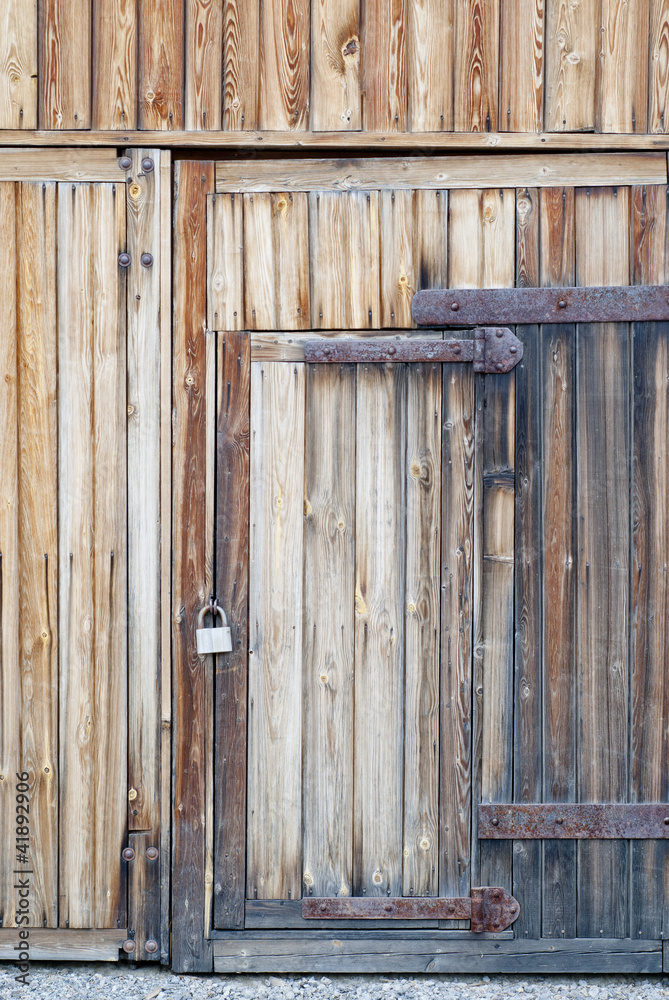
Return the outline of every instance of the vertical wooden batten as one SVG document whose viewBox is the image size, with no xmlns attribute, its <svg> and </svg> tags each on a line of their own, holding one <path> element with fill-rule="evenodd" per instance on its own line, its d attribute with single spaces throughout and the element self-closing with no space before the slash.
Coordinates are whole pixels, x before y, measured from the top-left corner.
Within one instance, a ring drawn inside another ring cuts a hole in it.
<svg viewBox="0 0 669 1000">
<path fill-rule="evenodd" d="M 138 6 L 139 58 L 138 69 L 139 127 L 143 129 L 167 130 L 184 128 L 183 92 L 184 88 L 183 37 L 184 4 L 187 0 L 156 0 L 152 4 L 140 1 Z"/>
<path fill-rule="evenodd" d="M 0 127 L 7 129 L 33 129 L 37 127 L 37 95 L 38 61 L 37 43 L 38 33 L 37 0 L 5 0 L 0 13 Z"/>
<path fill-rule="evenodd" d="M 73 4 L 65 0 L 44 0 L 39 6 L 39 81 L 40 85 L 39 126 L 45 129 L 87 129 L 91 128 L 92 38 L 91 7 L 89 3 Z"/>
<path fill-rule="evenodd" d="M 132 129 L 137 127 L 137 36 L 138 0 L 96 0 L 93 4 L 93 60 L 92 127 L 96 129 Z"/>
</svg>

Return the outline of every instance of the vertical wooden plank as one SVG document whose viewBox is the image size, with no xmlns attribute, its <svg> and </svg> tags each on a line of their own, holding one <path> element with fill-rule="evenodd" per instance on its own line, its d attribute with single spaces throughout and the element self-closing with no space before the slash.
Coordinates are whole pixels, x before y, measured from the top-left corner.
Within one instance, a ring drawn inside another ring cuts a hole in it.
<svg viewBox="0 0 669 1000">
<path fill-rule="evenodd" d="M 635 0 L 634 4 L 623 0 L 601 0 L 601 55 L 599 63 L 597 130 L 603 132 L 646 132 L 648 112 L 650 0 Z"/>
<path fill-rule="evenodd" d="M 411 301 L 416 286 L 413 268 L 413 191 L 389 191 L 380 191 L 379 197 L 381 272 L 381 327 L 408 328 L 412 326 Z"/>
<path fill-rule="evenodd" d="M 600 0 L 582 0 L 578 5 L 566 0 L 557 0 L 547 4 L 546 48 L 545 52 L 546 72 L 545 125 L 546 131 L 594 131 L 596 122 L 595 86 L 599 45 L 600 11 Z"/>
<path fill-rule="evenodd" d="M 541 478 L 541 376 L 538 326 L 522 326 L 515 330 L 524 345 L 524 357 L 515 370 L 516 392 L 515 602 L 513 799 L 517 802 L 538 802 L 542 795 L 542 561 L 543 544 L 541 518 L 542 485 Z M 541 938 L 541 907 L 542 845 L 540 841 L 517 841 L 513 850 L 513 891 L 521 906 L 521 916 L 514 926 L 516 937 L 534 939 Z M 539 285 L 540 229 L 539 222 L 539 190 L 522 188 L 516 192 L 516 286 L 535 287 Z"/>
<path fill-rule="evenodd" d="M 195 629 L 197 615 L 205 600 L 205 509 L 204 505 L 206 458 L 205 398 L 206 258 L 206 195 L 214 190 L 214 163 L 186 160 L 175 163 L 173 394 L 173 582 L 174 746 L 172 909 L 172 967 L 178 971 L 211 971 L 213 961 L 211 947 L 204 928 L 205 832 L 203 826 L 207 766 L 205 758 L 205 688 L 209 681 L 196 652 Z"/>
<path fill-rule="evenodd" d="M 246 840 L 246 800 L 248 653 L 249 466 L 250 341 L 249 335 L 227 332 L 219 335 L 218 344 L 216 459 L 217 463 L 215 591 L 232 627 L 233 652 L 218 659 L 216 673 L 216 741 L 215 786 L 217 823 L 215 839 L 214 926 L 243 930 L 244 919 Z"/>
<path fill-rule="evenodd" d="M 439 824 L 440 630 L 441 540 L 440 536 L 442 365 L 407 365 L 406 456 L 405 460 L 406 508 L 405 693 L 403 848 L 402 895 L 439 895 Z"/>
<path fill-rule="evenodd" d="M 302 626 L 305 380 L 304 365 L 255 363 L 251 365 L 250 502 L 248 803 L 247 836 L 247 895 L 251 898 L 300 899 L 302 880 L 302 766 L 301 714 L 295 711 L 302 698 Z"/>
<path fill-rule="evenodd" d="M 413 267 L 416 289 L 448 287 L 448 258 L 447 235 L 448 207 L 448 191 L 415 190 L 413 204 Z"/>
<path fill-rule="evenodd" d="M 309 228 L 312 328 L 317 329 L 346 329 L 348 325 L 348 308 L 349 294 L 347 288 L 348 275 L 347 260 L 347 194 L 335 191 L 309 192 Z"/>
<path fill-rule="evenodd" d="M 629 488 L 630 458 L 629 423 L 629 337 L 627 324 L 580 325 L 577 332 L 577 502 L 578 506 L 577 593 L 577 675 L 579 699 L 578 787 L 580 801 L 625 801 L 628 792 L 629 582 Z M 629 204 L 628 189 L 580 189 L 576 195 L 576 284 L 627 284 L 629 280 Z M 628 925 L 628 844 L 624 841 L 579 842 L 578 847 L 578 896 L 577 935 L 585 937 L 626 937 Z"/>
<path fill-rule="evenodd" d="M 118 254 L 125 245 L 125 185 L 97 184 L 92 189 L 92 288 L 93 302 L 92 363 L 93 513 L 94 535 L 92 544 L 94 564 L 93 597 L 95 632 L 93 652 L 94 688 L 93 692 L 95 761 L 93 794 L 95 803 L 93 864 L 95 894 L 92 927 L 121 927 L 126 917 L 126 894 L 119 861 L 127 826 L 127 730 L 123 722 L 127 717 L 127 665 L 126 460 L 126 414 L 125 271 L 118 266 Z"/>
<path fill-rule="evenodd" d="M 207 199 L 207 298 L 208 324 L 209 330 L 241 330 L 244 322 L 243 274 L 244 260 L 243 223 L 243 203 L 241 194 L 215 194 Z"/>
<path fill-rule="evenodd" d="M 91 38 L 91 6 L 87 4 L 73 4 L 65 0 L 44 0 L 40 6 L 39 43 L 39 80 L 40 84 L 39 127 L 43 129 L 89 129 L 91 125 L 91 81 L 92 61 Z"/>
<path fill-rule="evenodd" d="M 364 40 L 363 63 L 364 95 L 363 116 L 364 130 L 372 132 L 406 131 L 407 127 L 406 49 L 407 13 L 405 0 L 364 0 Z"/>
<path fill-rule="evenodd" d="M 58 926 L 58 788 L 60 763 L 58 759 L 58 492 L 57 478 L 58 460 L 56 278 L 56 185 L 23 184 L 18 188 L 17 217 L 19 338 L 19 532 L 18 547 L 20 563 L 19 619 L 20 623 L 19 649 L 22 690 L 22 729 L 21 742 L 22 766 L 32 774 L 31 800 L 31 832 L 35 842 L 31 856 L 35 872 L 31 897 L 31 923 L 36 926 Z M 35 490 L 35 482 L 40 482 L 39 495 Z"/>
<path fill-rule="evenodd" d="M 650 35 L 649 112 L 648 131 L 654 133 L 665 133 L 669 125 L 667 118 L 667 108 L 669 97 L 669 0 L 652 0 L 650 26 Z"/>
<path fill-rule="evenodd" d="M 259 125 L 259 69 L 260 65 L 259 48 L 259 0 L 224 0 L 223 23 L 223 128 L 227 130 L 257 129 Z"/>
<path fill-rule="evenodd" d="M 356 401 L 356 523 L 355 648 L 354 789 L 354 895 L 402 895 L 402 784 L 403 744 L 405 519 L 403 514 L 406 371 L 403 365 L 358 365 Z"/>
<path fill-rule="evenodd" d="M 408 123 L 410 131 L 451 131 L 453 127 L 453 75 L 447 68 L 452 67 L 454 23 L 454 5 L 452 0 L 412 0 L 409 6 L 407 53 Z"/>
<path fill-rule="evenodd" d="M 267 193 L 246 194 L 243 199 L 244 265 L 245 328 L 251 330 L 274 330 L 277 324 L 275 291 L 276 283 L 275 266 L 275 251 L 273 235 L 271 194 Z"/>
<path fill-rule="evenodd" d="M 459 132 L 498 131 L 498 117 L 499 5 L 481 0 L 455 0 L 456 31 L 454 45 L 454 131 Z"/>
<path fill-rule="evenodd" d="M 574 624 L 575 554 L 575 468 L 573 414 L 575 402 L 574 362 L 575 328 L 568 324 L 541 328 L 541 352 L 543 407 L 542 423 L 543 475 L 543 596 L 544 612 L 543 635 L 543 802 L 575 801 L 575 761 L 576 721 Z M 575 284 L 574 188 L 541 190 L 540 280 L 542 286 L 569 286 Z M 569 938 L 576 936 L 576 841 L 544 841 L 542 921 L 544 937 Z"/>
<path fill-rule="evenodd" d="M 347 320 L 351 329 L 378 328 L 380 320 L 379 243 L 379 193 L 375 191 L 363 192 L 348 192 L 346 197 L 348 254 L 348 295 L 350 299 L 350 313 Z"/>
<path fill-rule="evenodd" d="M 632 440 L 633 476 L 632 486 L 631 701 L 631 801 L 665 801 L 667 797 L 667 720 L 669 716 L 669 691 L 665 664 L 669 635 L 669 589 L 666 572 L 669 562 L 669 483 L 666 464 L 666 448 L 669 437 L 669 327 L 665 324 L 634 324 L 633 329 L 633 363 L 634 367 Z M 669 853 L 665 841 L 632 841 L 630 937 L 658 937 L 663 929 L 663 911 L 669 887 Z M 668 282 L 667 241 L 669 237 L 667 188 L 661 187 L 633 188 L 633 282 L 651 284 Z"/>
<path fill-rule="evenodd" d="M 37 0 L 5 0 L 0 16 L 0 129 L 35 129 L 37 124 Z"/>
<path fill-rule="evenodd" d="M 276 257 L 276 286 L 275 295 L 279 330 L 309 329 L 310 324 L 309 225 L 309 207 L 306 192 L 278 192 L 271 194 L 273 232 Z"/>
<path fill-rule="evenodd" d="M 307 365 L 305 484 L 304 582 L 304 763 L 303 767 L 304 839 L 303 890 L 305 895 L 326 896 L 351 895 L 353 882 L 353 743 L 355 500 L 355 366 Z"/>
<path fill-rule="evenodd" d="M 529 4 L 520 0 L 500 3 L 500 130 L 514 132 L 540 132 L 543 127 L 544 33 L 544 0 L 533 0 Z"/>
<path fill-rule="evenodd" d="M 310 0 L 274 0 L 272 4 L 260 3 L 260 90 L 259 97 L 260 113 L 259 128 L 267 130 L 306 130 L 309 124 L 310 50 Z"/>
<path fill-rule="evenodd" d="M 22 771 L 20 734 L 21 692 L 19 611 L 20 573 L 19 534 L 19 432 L 17 268 L 19 248 L 17 241 L 16 184 L 3 182 L 0 186 L 0 267 L 6 278 L 5 293 L 0 300 L 0 328 L 4 331 L 0 343 L 0 425 L 5 429 L 0 441 L 0 815 L 0 918 L 3 927 L 14 926 L 15 894 L 15 869 L 32 867 L 30 853 L 26 857 L 27 865 L 19 864 L 15 847 L 16 773 Z"/>
<path fill-rule="evenodd" d="M 93 5 L 93 127 L 97 129 L 136 129 L 137 123 L 137 0 L 97 0 Z"/>
<path fill-rule="evenodd" d="M 58 522 L 59 526 L 60 752 L 60 781 L 59 922 L 61 927 L 94 927 L 94 867 L 90 862 L 90 846 L 94 833 L 95 805 L 95 673 L 94 526 L 92 413 L 93 401 L 93 307 L 91 271 L 91 188 L 87 185 L 58 184 L 58 246 L 64 251 L 59 256 L 58 309 L 58 421 L 59 439 Z"/>
<path fill-rule="evenodd" d="M 184 0 L 155 0 L 149 4 L 142 2 L 138 4 L 139 18 L 139 129 L 180 129 L 184 127 L 183 103 L 183 34 Z"/>
<path fill-rule="evenodd" d="M 184 69 L 185 79 L 185 114 L 184 127 L 189 130 L 218 129 L 222 127 L 223 70 L 221 56 L 223 40 L 223 0 L 186 0 Z"/>
<path fill-rule="evenodd" d="M 359 19 L 360 0 L 311 0 L 311 70 L 312 102 L 310 126 L 313 131 L 348 130 L 361 130 L 360 42 Z"/>
</svg>

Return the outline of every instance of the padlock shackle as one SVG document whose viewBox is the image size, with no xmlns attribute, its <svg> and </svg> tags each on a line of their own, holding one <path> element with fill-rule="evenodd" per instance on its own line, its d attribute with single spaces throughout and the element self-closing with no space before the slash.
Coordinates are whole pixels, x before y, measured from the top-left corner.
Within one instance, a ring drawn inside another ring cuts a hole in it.
<svg viewBox="0 0 669 1000">
<path fill-rule="evenodd" d="M 197 621 L 197 628 L 202 628 L 203 626 L 205 616 L 210 613 L 211 613 L 214 618 L 216 614 L 220 615 L 224 627 L 227 627 L 228 624 L 226 615 L 223 609 L 219 606 L 217 602 L 212 603 L 214 604 L 207 604 L 200 610 Z"/>
</svg>

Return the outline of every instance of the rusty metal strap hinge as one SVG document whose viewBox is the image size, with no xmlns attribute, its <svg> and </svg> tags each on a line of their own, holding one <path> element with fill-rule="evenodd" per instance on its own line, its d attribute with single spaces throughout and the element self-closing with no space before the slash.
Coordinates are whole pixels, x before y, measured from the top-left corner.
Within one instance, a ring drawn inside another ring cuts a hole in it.
<svg viewBox="0 0 669 1000">
<path fill-rule="evenodd" d="M 302 900 L 302 916 L 307 919 L 370 920 L 386 919 L 417 920 L 471 920 L 471 931 L 477 933 L 502 931 L 515 922 L 520 914 L 520 907 L 516 899 L 505 890 L 498 887 L 472 888 L 470 897 L 451 898 L 441 897 L 385 897 L 367 898 L 353 897 L 323 898 L 307 897 Z"/>
<path fill-rule="evenodd" d="M 475 372 L 492 373 L 505 373 L 513 369 L 523 356 L 523 344 L 510 329 L 503 327 L 475 328 L 473 339 L 451 340 L 423 340 L 419 339 L 393 340 L 343 338 L 338 340 L 307 340 L 304 345 L 305 362 L 313 363 L 375 363 L 402 362 L 473 363 Z"/>
<path fill-rule="evenodd" d="M 483 289 L 428 289 L 417 292 L 412 298 L 412 315 L 418 325 L 436 327 L 482 326 L 490 324 L 532 325 L 536 324 L 669 321 L 669 286 L 637 286 Z"/>
<path fill-rule="evenodd" d="M 531 803 L 527 804 L 481 804 L 478 809 L 478 839 L 669 839 L 669 804 L 653 803 L 610 803 L 590 804 L 572 803 L 554 804 Z"/>
</svg>

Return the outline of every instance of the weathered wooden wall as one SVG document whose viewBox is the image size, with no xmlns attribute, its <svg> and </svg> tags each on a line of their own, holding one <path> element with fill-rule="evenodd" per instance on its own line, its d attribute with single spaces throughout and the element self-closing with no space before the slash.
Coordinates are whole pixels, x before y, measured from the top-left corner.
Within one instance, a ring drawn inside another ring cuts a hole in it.
<svg viewBox="0 0 669 1000">
<path fill-rule="evenodd" d="M 0 14 L 0 129 L 219 130 L 418 132 L 539 132 L 666 133 L 669 129 L 666 113 L 669 90 L 669 8 L 665 0 L 608 0 L 576 4 L 561 0 L 353 0 L 159 0 L 4 0 Z"/>
</svg>

